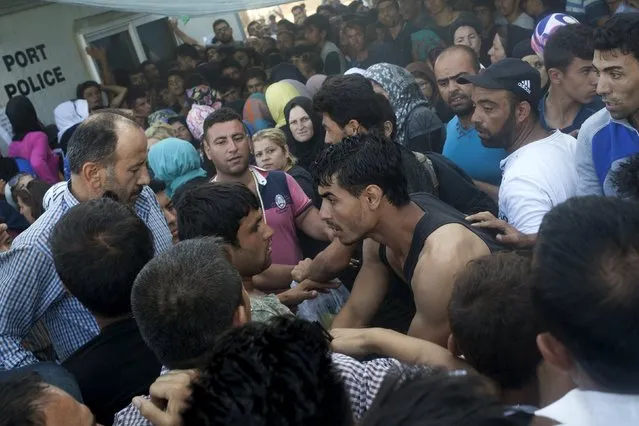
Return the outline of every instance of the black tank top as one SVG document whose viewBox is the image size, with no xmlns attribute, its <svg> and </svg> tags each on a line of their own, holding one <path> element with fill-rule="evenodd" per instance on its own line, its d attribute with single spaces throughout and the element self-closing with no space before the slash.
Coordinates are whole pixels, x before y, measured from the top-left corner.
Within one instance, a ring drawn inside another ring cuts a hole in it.
<svg viewBox="0 0 639 426">
<path fill-rule="evenodd" d="M 412 201 L 416 203 L 425 213 L 416 225 L 413 236 L 411 245 L 403 267 L 403 278 L 407 283 L 411 283 L 415 268 L 426 239 L 435 231 L 442 226 L 449 224 L 460 224 L 478 236 L 488 247 L 491 253 L 505 249 L 505 247 L 499 244 L 495 239 L 493 235 L 481 229 L 473 228 L 465 219 L 465 215 L 452 207 L 429 194 L 425 193 L 415 193 L 410 195 Z M 386 254 L 386 247 L 380 244 L 379 253 L 379 257 L 382 263 L 386 265 L 390 270 L 394 272 L 388 261 Z"/>
</svg>

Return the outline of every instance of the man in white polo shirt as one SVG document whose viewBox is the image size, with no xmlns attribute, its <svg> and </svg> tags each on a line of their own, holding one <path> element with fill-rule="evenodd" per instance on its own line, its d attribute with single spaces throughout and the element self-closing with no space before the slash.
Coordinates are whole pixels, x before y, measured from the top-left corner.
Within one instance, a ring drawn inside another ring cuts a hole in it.
<svg viewBox="0 0 639 426">
<path fill-rule="evenodd" d="M 541 94 L 539 73 L 524 61 L 508 58 L 488 67 L 482 74 L 462 76 L 457 80 L 461 83 L 473 83 L 472 99 L 475 105 L 472 121 L 485 147 L 504 149 L 508 155 L 500 164 L 502 171 L 502 179 L 499 191 L 499 217 L 524 234 L 536 234 L 544 216 L 551 208 L 576 194 L 577 176 L 575 161 L 576 139 L 558 131 L 548 133 L 540 124 L 537 107 Z"/>
</svg>

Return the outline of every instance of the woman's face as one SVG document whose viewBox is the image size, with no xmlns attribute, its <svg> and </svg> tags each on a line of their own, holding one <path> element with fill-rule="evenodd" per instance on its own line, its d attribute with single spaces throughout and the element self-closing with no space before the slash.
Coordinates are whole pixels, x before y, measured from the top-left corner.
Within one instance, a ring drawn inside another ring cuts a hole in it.
<svg viewBox="0 0 639 426">
<path fill-rule="evenodd" d="M 303 108 L 299 106 L 296 106 L 291 109 L 289 116 L 289 125 L 291 133 L 296 141 L 301 143 L 306 142 L 314 136 L 314 130 L 312 120 Z"/>
<path fill-rule="evenodd" d="M 548 76 L 543 59 L 536 55 L 529 55 L 522 58 L 522 61 L 526 62 L 534 68 L 540 73 L 541 81 L 541 87 L 544 88 L 548 82 Z"/>
<path fill-rule="evenodd" d="M 288 151 L 281 147 L 271 140 L 267 138 L 263 138 L 253 142 L 255 161 L 256 159 L 257 166 L 269 170 L 286 170 L 288 161 L 287 159 L 288 155 Z"/>
<path fill-rule="evenodd" d="M 36 220 L 33 218 L 31 209 L 28 205 L 24 203 L 20 197 L 16 197 L 17 199 L 16 201 L 18 205 L 20 214 L 25 217 L 25 218 L 29 224 L 33 224 Z"/>
<path fill-rule="evenodd" d="M 175 75 L 171 75 L 168 79 L 168 88 L 172 95 L 177 96 L 183 96 L 185 91 L 184 86 L 184 80 L 179 76 Z"/>
<path fill-rule="evenodd" d="M 420 89 L 422 93 L 426 99 L 431 100 L 433 95 L 433 88 L 429 81 L 421 78 L 416 77 L 415 80 L 419 86 Z"/>
<path fill-rule="evenodd" d="M 191 134 L 187 128 L 182 122 L 178 121 L 175 122 L 171 124 L 171 126 L 175 131 L 176 137 L 182 140 L 186 141 L 191 142 L 192 140 Z"/>
<path fill-rule="evenodd" d="M 496 63 L 506 58 L 506 54 L 505 49 L 498 34 L 496 34 L 494 38 L 492 47 L 488 52 L 492 64 Z"/>
<path fill-rule="evenodd" d="M 480 55 L 481 51 L 481 38 L 478 33 L 473 27 L 469 26 L 461 26 L 455 31 L 454 38 L 454 45 L 464 45 L 469 47 L 474 50 L 477 55 Z"/>
<path fill-rule="evenodd" d="M 242 51 L 237 51 L 234 55 L 234 59 L 238 62 L 239 62 L 243 69 L 245 69 L 249 67 L 250 63 L 250 58 L 248 54 L 246 52 Z"/>
</svg>

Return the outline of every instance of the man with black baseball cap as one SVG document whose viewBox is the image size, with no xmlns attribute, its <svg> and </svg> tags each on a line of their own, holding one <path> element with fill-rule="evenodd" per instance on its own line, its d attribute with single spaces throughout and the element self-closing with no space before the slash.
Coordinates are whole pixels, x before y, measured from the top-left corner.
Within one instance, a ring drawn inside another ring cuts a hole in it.
<svg viewBox="0 0 639 426">
<path fill-rule="evenodd" d="M 502 179 L 499 191 L 499 217 L 524 234 L 536 234 L 543 217 L 551 208 L 576 194 L 577 178 L 575 157 L 576 141 L 573 137 L 557 131 L 549 134 L 540 124 L 537 106 L 542 93 L 539 72 L 526 63 L 518 59 L 508 58 L 489 66 L 482 74 L 461 76 L 457 82 L 464 84 L 473 84 L 472 99 L 475 105 L 472 121 L 485 147 L 503 149 L 509 154 L 500 164 L 502 171 Z M 480 216 L 479 220 L 484 220 L 486 216 Z"/>
</svg>

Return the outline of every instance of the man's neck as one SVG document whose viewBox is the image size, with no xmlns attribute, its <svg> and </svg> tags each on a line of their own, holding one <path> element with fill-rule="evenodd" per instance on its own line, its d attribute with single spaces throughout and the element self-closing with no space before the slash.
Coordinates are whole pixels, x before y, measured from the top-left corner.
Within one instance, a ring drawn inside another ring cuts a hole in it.
<svg viewBox="0 0 639 426">
<path fill-rule="evenodd" d="M 250 294 L 254 292 L 255 290 L 255 288 L 253 282 L 252 277 L 242 277 L 242 280 L 243 286 L 248 293 Z"/>
<path fill-rule="evenodd" d="M 502 405 L 528 405 L 536 407 L 539 407 L 540 403 L 539 388 L 539 384 L 537 378 L 532 382 L 519 389 L 502 389 L 501 398 Z"/>
<path fill-rule="evenodd" d="M 404 23 L 403 21 L 399 21 L 399 23 L 395 26 L 391 27 L 388 29 L 390 34 L 393 39 L 396 39 L 401 31 L 404 25 Z"/>
<path fill-rule="evenodd" d="M 382 245 L 389 247 L 395 255 L 401 259 L 405 259 L 412 244 L 413 235 L 418 222 L 424 216 L 424 211 L 416 204 L 411 201 L 408 205 L 398 208 L 388 204 L 385 206 L 379 221 L 375 228 L 370 234 L 370 238 Z"/>
<path fill-rule="evenodd" d="M 252 173 L 249 166 L 243 174 L 239 175 L 228 175 L 218 172 L 216 176 L 216 181 L 221 182 L 236 182 L 241 183 L 250 188 L 254 187 L 253 182 L 254 184 Z"/>
<path fill-rule="evenodd" d="M 79 176 L 75 175 L 71 175 L 71 180 L 68 187 L 70 191 L 73 196 L 78 202 L 82 202 L 87 201 L 94 198 L 90 193 L 85 186 L 81 181 Z"/>
<path fill-rule="evenodd" d="M 469 129 L 472 125 L 472 120 L 471 122 L 472 116 L 472 112 L 468 115 L 463 115 L 465 116 L 458 115 L 458 118 L 461 125 L 464 129 Z"/>
<path fill-rule="evenodd" d="M 544 101 L 544 117 L 546 122 L 551 128 L 562 129 L 571 125 L 579 112 L 583 105 L 566 95 L 566 94 L 561 88 L 551 85 L 549 89 L 548 94 Z"/>
<path fill-rule="evenodd" d="M 513 22 L 517 20 L 519 16 L 523 13 L 520 9 L 517 9 L 513 11 L 513 13 L 505 17 L 508 22 L 512 24 Z"/>
<path fill-rule="evenodd" d="M 118 322 L 132 318 L 132 314 L 130 313 L 124 315 L 112 318 L 107 318 L 103 317 L 95 316 L 96 321 L 100 329 L 101 330 L 102 330 L 108 326 L 117 322 Z"/>
<path fill-rule="evenodd" d="M 515 138 L 514 143 L 506 149 L 506 153 L 510 154 L 523 147 L 531 143 L 542 139 L 548 136 L 549 132 L 544 129 L 543 128 L 538 120 L 533 120 L 529 119 L 527 123 L 523 125 L 521 130 Z"/>
</svg>

